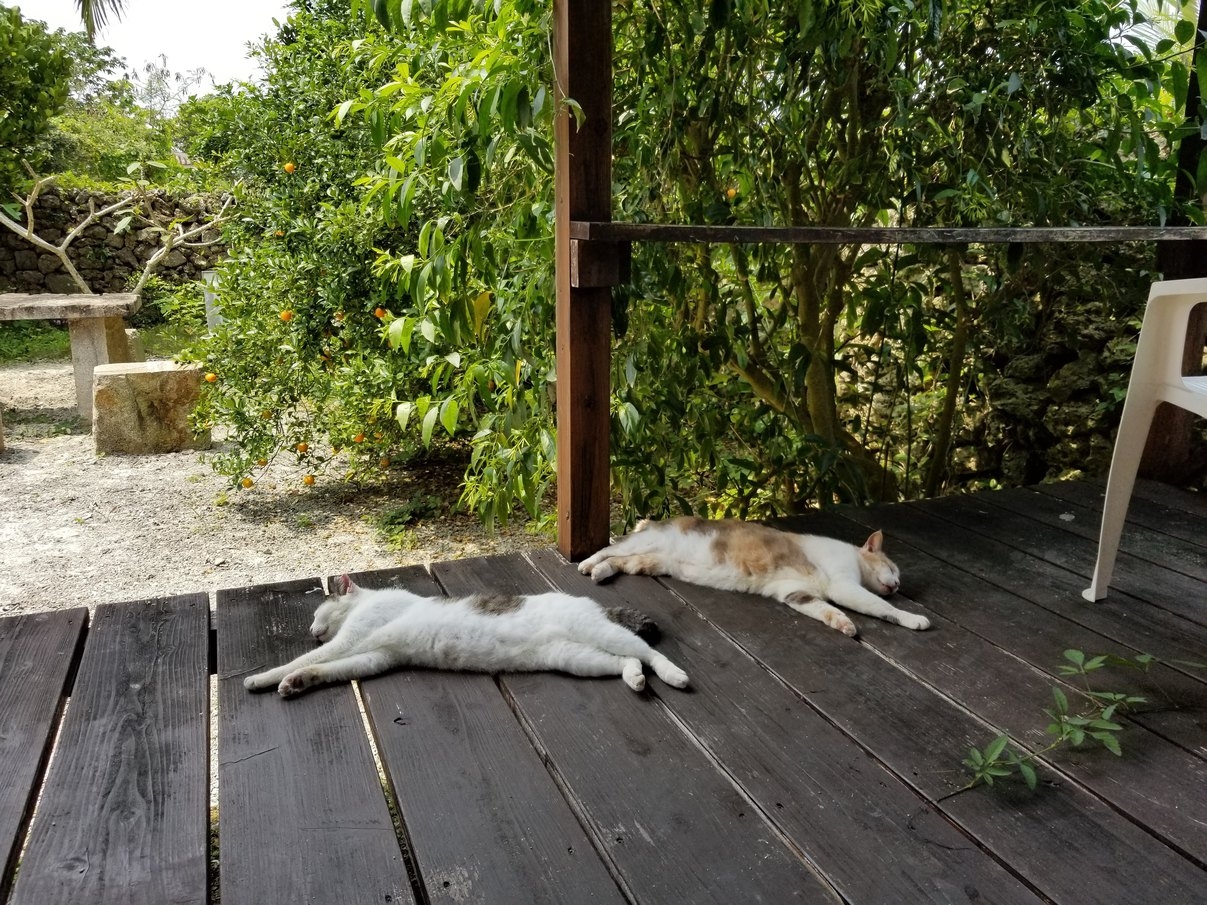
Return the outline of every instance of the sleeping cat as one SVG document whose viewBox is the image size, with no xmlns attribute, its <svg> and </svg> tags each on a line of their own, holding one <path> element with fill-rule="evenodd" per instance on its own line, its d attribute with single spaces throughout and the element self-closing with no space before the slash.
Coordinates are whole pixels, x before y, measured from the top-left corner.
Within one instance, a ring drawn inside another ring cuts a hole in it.
<svg viewBox="0 0 1207 905">
<path fill-rule="evenodd" d="M 681 689 L 688 684 L 687 674 L 649 646 L 638 633 L 655 639 L 658 627 L 641 613 L 621 608 L 606 609 L 591 599 L 556 592 L 525 596 L 481 595 L 458 598 L 423 597 L 402 589 L 361 589 L 346 574 L 335 580 L 337 594 L 326 599 L 316 610 L 311 632 L 323 645 L 284 665 L 246 678 L 243 685 L 254 692 L 276 686 L 281 696 L 291 697 L 317 684 L 371 676 L 402 665 L 486 672 L 556 670 L 582 676 L 618 675 L 636 692 L 646 686 L 641 664 L 647 663 L 665 683 Z"/>
<path fill-rule="evenodd" d="M 600 583 L 618 572 L 668 576 L 713 588 L 756 593 L 777 599 L 803 615 L 819 620 L 851 637 L 857 629 L 848 616 L 829 602 L 915 630 L 929 629 L 929 619 L 898 609 L 876 595 L 890 595 L 899 588 L 899 568 L 882 552 L 883 534 L 875 531 L 862 547 L 825 537 L 790 533 L 739 520 L 709 520 L 687 517 L 664 522 L 644 521 L 631 533 L 580 563 L 579 571 Z"/>
</svg>

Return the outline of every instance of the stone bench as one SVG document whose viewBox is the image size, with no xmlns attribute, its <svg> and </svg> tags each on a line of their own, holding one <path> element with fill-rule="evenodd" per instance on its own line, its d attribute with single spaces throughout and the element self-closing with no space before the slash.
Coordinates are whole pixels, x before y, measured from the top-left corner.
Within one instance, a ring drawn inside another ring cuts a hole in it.
<svg viewBox="0 0 1207 905">
<path fill-rule="evenodd" d="M 93 368 L 111 362 L 130 362 L 133 358 L 123 319 L 137 311 L 140 303 L 139 295 L 132 293 L 116 293 L 93 296 L 78 294 L 44 294 L 0 293 L 0 321 L 35 320 L 68 320 L 77 404 L 81 418 L 87 422 L 92 419 Z"/>
<path fill-rule="evenodd" d="M 93 372 L 92 426 L 97 454 L 149 454 L 209 448 L 210 432 L 194 433 L 188 421 L 199 398 L 202 377 L 200 367 L 168 361 L 97 364 Z"/>
</svg>

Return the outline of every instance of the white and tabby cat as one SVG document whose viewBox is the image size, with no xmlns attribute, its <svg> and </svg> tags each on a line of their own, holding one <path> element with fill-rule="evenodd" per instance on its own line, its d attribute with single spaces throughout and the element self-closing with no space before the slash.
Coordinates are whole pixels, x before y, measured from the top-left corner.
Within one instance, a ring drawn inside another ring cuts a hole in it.
<svg viewBox="0 0 1207 905">
<path fill-rule="evenodd" d="M 645 686 L 642 664 L 648 664 L 665 683 L 681 689 L 689 683 L 686 673 L 655 650 L 637 633 L 656 638 L 657 626 L 642 614 L 623 608 L 606 609 L 593 600 L 557 592 L 526 596 L 478 595 L 459 598 L 423 597 L 402 589 L 361 589 L 345 574 L 334 581 L 337 592 L 317 608 L 310 633 L 323 645 L 284 665 L 246 678 L 243 685 L 250 690 L 264 690 L 275 686 L 282 696 L 291 697 L 317 684 L 371 676 L 404 665 L 483 672 L 557 670 L 581 676 L 619 675 L 636 692 Z"/>
<path fill-rule="evenodd" d="M 929 629 L 929 619 L 900 610 L 876 595 L 892 595 L 899 587 L 899 569 L 883 552 L 883 534 L 875 531 L 862 547 L 827 537 L 791 533 L 739 520 L 709 520 L 687 517 L 664 522 L 644 521 L 631 533 L 580 563 L 579 571 L 600 583 L 618 572 L 668 576 L 713 588 L 756 593 L 779 600 L 804 615 L 817 619 L 851 637 L 857 629 L 848 616 L 829 602 L 915 630 Z"/>
</svg>

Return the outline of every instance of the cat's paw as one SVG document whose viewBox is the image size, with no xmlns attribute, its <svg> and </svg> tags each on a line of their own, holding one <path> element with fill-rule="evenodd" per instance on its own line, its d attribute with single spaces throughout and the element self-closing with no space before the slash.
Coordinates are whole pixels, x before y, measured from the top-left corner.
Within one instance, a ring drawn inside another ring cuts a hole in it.
<svg viewBox="0 0 1207 905">
<path fill-rule="evenodd" d="M 610 560 L 604 560 L 593 566 L 590 570 L 590 576 L 593 582 L 599 583 L 604 581 L 616 574 L 616 568 Z"/>
<path fill-rule="evenodd" d="M 857 634 L 857 628 L 853 621 L 844 613 L 835 609 L 823 612 L 822 619 L 826 625 L 839 631 L 848 637 L 855 637 Z"/>
<path fill-rule="evenodd" d="M 906 628 L 918 631 L 930 629 L 931 625 L 929 619 L 923 616 L 904 612 L 899 614 L 897 622 L 902 626 Z"/>
<path fill-rule="evenodd" d="M 271 687 L 272 683 L 267 677 L 269 673 L 261 673 L 245 677 L 243 684 L 245 688 L 250 691 L 262 691 Z"/>
<path fill-rule="evenodd" d="M 312 670 L 302 669 L 287 675 L 278 686 L 278 693 L 283 697 L 287 698 L 299 694 L 315 683 L 316 678 Z"/>
<path fill-rule="evenodd" d="M 631 689 L 637 692 L 643 691 L 646 685 L 646 681 L 640 660 L 633 658 L 625 658 L 622 669 L 622 679 Z"/>
<path fill-rule="evenodd" d="M 686 672 L 668 660 L 655 666 L 655 670 L 661 680 L 667 684 L 673 687 L 682 689 L 687 687 L 689 683 L 689 678 Z"/>
</svg>

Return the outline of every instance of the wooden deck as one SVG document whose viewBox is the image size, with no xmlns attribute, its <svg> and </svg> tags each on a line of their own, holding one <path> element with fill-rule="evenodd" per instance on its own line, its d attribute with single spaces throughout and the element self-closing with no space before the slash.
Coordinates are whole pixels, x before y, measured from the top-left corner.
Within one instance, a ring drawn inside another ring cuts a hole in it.
<svg viewBox="0 0 1207 905">
<path fill-rule="evenodd" d="M 1125 721 L 1120 759 L 1098 747 L 1053 755 L 1034 794 L 1019 783 L 951 795 L 966 782 L 959 760 L 1000 731 L 1039 749 L 1063 650 L 1152 654 L 1166 661 L 1207 659 L 1207 499 L 1152 484 L 1138 489 L 1111 597 L 1095 606 L 1079 598 L 1092 565 L 1099 499 L 1093 485 L 1068 484 L 801 518 L 793 527 L 859 540 L 880 526 L 903 573 L 903 596 L 936 626 L 920 634 L 856 616 L 862 637 L 854 642 L 771 601 L 630 576 L 595 589 L 553 551 L 374 573 L 363 584 L 401 583 L 420 592 L 535 592 L 554 586 L 641 608 L 660 621 L 663 651 L 690 673 L 693 689 L 680 693 L 652 679 L 645 695 L 632 694 L 618 679 L 587 680 L 552 674 L 491 676 L 408 671 L 319 690 L 292 701 L 243 691 L 242 676 L 306 649 L 308 620 L 322 593 L 317 580 L 218 592 L 214 616 L 204 594 L 68 611 L 0 620 L 0 901 L 20 905 L 63 903 L 351 903 L 656 903 L 919 902 L 1202 903 L 1207 899 L 1207 671 L 1168 661 L 1146 673 L 1112 670 L 1102 684 L 1143 694 L 1152 702 Z"/>
</svg>

